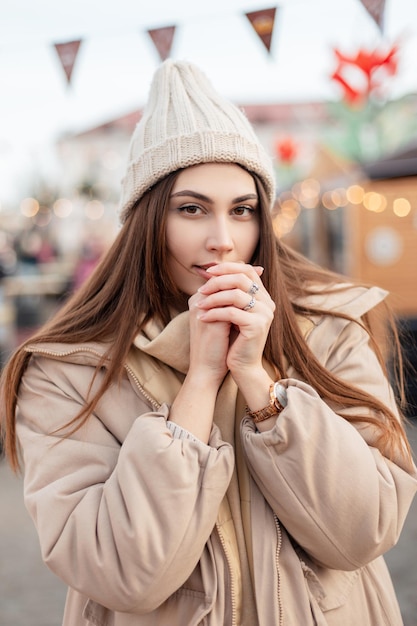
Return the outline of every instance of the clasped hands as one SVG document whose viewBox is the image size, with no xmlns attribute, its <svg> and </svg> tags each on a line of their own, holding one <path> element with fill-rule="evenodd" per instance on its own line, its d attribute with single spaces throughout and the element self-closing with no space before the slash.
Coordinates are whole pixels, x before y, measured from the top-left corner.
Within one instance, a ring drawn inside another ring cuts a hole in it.
<svg viewBox="0 0 417 626">
<path fill-rule="evenodd" d="M 222 262 L 207 269 L 211 277 L 189 300 L 190 318 L 190 367 L 205 368 L 209 377 L 217 378 L 219 384 L 229 370 L 236 382 L 255 368 L 262 368 L 262 358 L 267 336 L 274 316 L 275 304 L 260 280 L 263 272 L 262 267 L 236 262 Z"/>
</svg>

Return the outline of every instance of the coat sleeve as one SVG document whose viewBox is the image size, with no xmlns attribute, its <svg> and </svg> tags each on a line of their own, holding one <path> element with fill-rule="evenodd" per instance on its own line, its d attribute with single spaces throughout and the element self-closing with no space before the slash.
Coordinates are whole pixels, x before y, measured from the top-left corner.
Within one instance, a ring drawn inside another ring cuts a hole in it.
<svg viewBox="0 0 417 626">
<path fill-rule="evenodd" d="M 25 502 L 37 528 L 43 557 L 47 565 L 71 587 L 112 610 L 141 613 L 152 611 L 182 585 L 196 566 L 214 526 L 219 506 L 229 484 L 234 462 L 232 447 L 220 440 L 218 429 L 214 428 L 209 445 L 196 441 L 174 439 L 165 424 L 169 409 L 164 405 L 159 412 L 148 412 L 132 417 L 123 442 L 119 442 L 97 415 L 92 415 L 82 428 L 66 438 L 54 431 L 79 412 L 81 399 L 67 379 L 71 368 L 37 356 L 32 360 L 21 384 L 17 422 L 18 434 L 23 453 L 25 469 Z M 125 389 L 113 390 L 102 398 L 107 416 L 114 410 L 113 423 L 122 422 L 131 408 L 124 404 Z M 87 378 L 89 368 L 83 367 Z"/>
<path fill-rule="evenodd" d="M 326 567 L 344 570 L 357 569 L 384 553 L 396 543 L 417 486 L 415 468 L 408 468 L 400 454 L 390 460 L 375 447 L 375 431 L 349 422 L 322 400 L 313 388 L 304 382 L 292 378 L 283 381 L 287 388 L 288 404 L 270 431 L 258 433 L 250 419 L 244 420 L 242 431 L 244 451 L 253 477 L 275 513 L 293 537 L 312 558 Z M 396 412 L 392 391 L 369 344 L 367 333 L 355 322 L 342 321 L 343 328 L 326 354 L 324 365 L 337 376 L 381 399 Z M 325 341 L 329 331 L 325 324 L 321 332 Z"/>
</svg>

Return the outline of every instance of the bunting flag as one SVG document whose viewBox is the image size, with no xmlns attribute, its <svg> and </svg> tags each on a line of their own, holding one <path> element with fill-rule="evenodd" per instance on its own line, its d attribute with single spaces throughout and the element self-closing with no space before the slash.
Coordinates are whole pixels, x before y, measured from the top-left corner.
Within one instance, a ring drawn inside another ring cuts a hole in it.
<svg viewBox="0 0 417 626">
<path fill-rule="evenodd" d="M 265 46 L 268 52 L 270 52 L 272 38 L 275 20 L 276 8 L 271 8 L 245 13 L 245 14 L 253 28 Z"/>
<path fill-rule="evenodd" d="M 59 43 L 53 44 L 57 52 L 59 57 L 67 79 L 67 83 L 70 84 L 71 80 L 72 73 L 77 55 L 81 44 L 81 40 L 72 41 L 63 43 Z"/>
<path fill-rule="evenodd" d="M 383 26 L 385 6 L 385 0 L 360 0 L 362 4 L 369 14 L 374 20 L 382 33 L 383 30 Z"/>
<path fill-rule="evenodd" d="M 151 38 L 157 50 L 160 57 L 161 61 L 165 61 L 170 55 L 171 50 L 174 36 L 176 28 L 175 26 L 169 26 L 167 27 L 162 27 L 160 28 L 147 30 L 147 32 Z"/>
</svg>

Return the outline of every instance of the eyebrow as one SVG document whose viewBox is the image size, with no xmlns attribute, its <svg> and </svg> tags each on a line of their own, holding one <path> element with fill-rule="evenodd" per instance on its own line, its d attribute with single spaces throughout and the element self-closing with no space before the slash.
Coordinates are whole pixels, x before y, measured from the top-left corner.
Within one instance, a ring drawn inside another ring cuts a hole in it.
<svg viewBox="0 0 417 626">
<path fill-rule="evenodd" d="M 207 196 L 198 192 L 191 190 L 182 190 L 172 194 L 171 195 L 172 198 L 177 197 L 190 196 L 200 200 L 208 203 L 213 204 L 213 200 Z M 236 203 L 243 202 L 249 200 L 258 200 L 258 195 L 253 193 L 240 196 L 232 200 L 232 203 Z"/>
</svg>

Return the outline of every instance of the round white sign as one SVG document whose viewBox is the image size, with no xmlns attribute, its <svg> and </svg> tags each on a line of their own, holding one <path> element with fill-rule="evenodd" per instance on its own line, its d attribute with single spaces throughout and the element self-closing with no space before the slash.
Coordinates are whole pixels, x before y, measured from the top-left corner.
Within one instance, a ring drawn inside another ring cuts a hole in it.
<svg viewBox="0 0 417 626">
<path fill-rule="evenodd" d="M 398 261 L 402 254 L 403 250 L 403 242 L 401 236 L 393 229 L 389 227 L 378 227 L 371 231 L 368 235 L 365 241 L 365 252 L 371 262 L 378 265 L 391 265 Z"/>
</svg>

